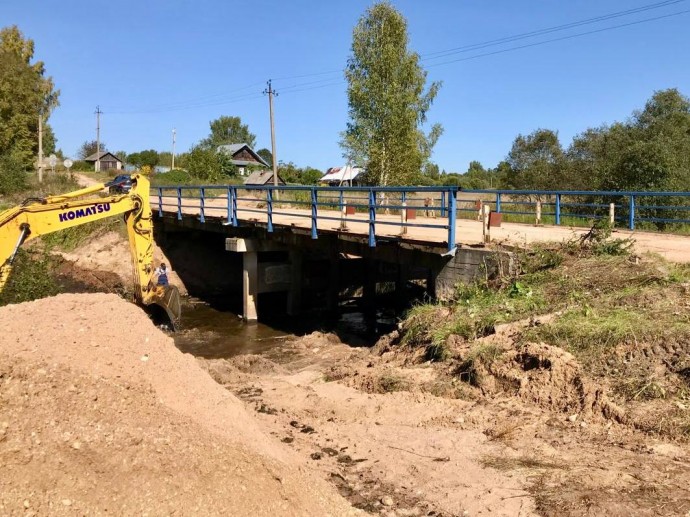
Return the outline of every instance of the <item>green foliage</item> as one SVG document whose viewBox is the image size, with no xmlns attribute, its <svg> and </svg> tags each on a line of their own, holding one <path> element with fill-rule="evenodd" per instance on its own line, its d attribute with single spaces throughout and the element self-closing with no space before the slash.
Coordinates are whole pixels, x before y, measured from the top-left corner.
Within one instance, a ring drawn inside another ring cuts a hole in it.
<svg viewBox="0 0 690 517">
<path fill-rule="evenodd" d="M 527 188 L 538 189 L 553 189 L 562 188 L 563 152 L 557 134 L 551 130 L 539 129 L 526 136 L 520 135 L 516 138 L 506 160 L 510 166 L 511 173 L 507 179 L 509 187 L 519 189 Z"/>
<path fill-rule="evenodd" d="M 217 181 L 223 175 L 223 165 L 221 155 L 214 149 L 208 148 L 201 145 L 198 145 L 191 149 L 186 160 L 186 168 L 191 176 L 201 179 L 212 181 Z"/>
<path fill-rule="evenodd" d="M 9 157 L 26 171 L 32 168 L 37 152 L 38 117 L 40 113 L 46 122 L 51 112 L 58 104 L 59 91 L 55 90 L 51 77 L 45 77 L 45 67 L 41 61 L 30 63 L 34 56 L 34 41 L 25 38 L 16 25 L 0 29 L 0 157 Z M 55 139 L 51 129 L 46 123 L 46 150 L 51 153 L 55 147 Z"/>
<path fill-rule="evenodd" d="M 635 112 L 629 120 L 586 130 L 575 137 L 566 151 L 562 150 L 556 132 L 540 129 L 527 136 L 520 135 L 515 139 L 507 160 L 508 167 L 499 164 L 499 183 L 506 188 L 577 190 L 690 191 L 690 130 L 690 100 L 675 88 L 655 92 L 643 109 Z M 669 198 L 645 199 L 647 206 L 658 207 L 638 210 L 638 215 L 645 217 L 664 217 L 667 212 L 663 207 L 681 203 L 679 199 Z M 663 227 L 663 223 L 657 223 L 656 227 Z"/>
<path fill-rule="evenodd" d="M 270 167 L 273 163 L 273 159 L 272 154 L 270 150 L 266 148 L 262 148 L 257 151 L 257 153 Z"/>
<path fill-rule="evenodd" d="M 160 160 L 158 152 L 153 149 L 141 151 L 140 152 L 132 153 L 128 155 L 128 163 L 135 166 L 137 169 L 141 169 L 142 167 L 147 166 L 152 169 L 153 169 L 159 164 Z"/>
<path fill-rule="evenodd" d="M 87 140 L 82 143 L 79 149 L 78 153 L 78 157 L 83 160 L 90 156 L 96 154 L 98 147 L 102 153 L 108 146 L 102 141 L 98 142 L 95 140 Z"/>
<path fill-rule="evenodd" d="M 155 185 L 166 185 L 187 184 L 192 180 L 192 176 L 188 171 L 179 169 L 174 169 L 164 173 L 158 173 L 151 177 L 152 185 L 155 181 Z"/>
<path fill-rule="evenodd" d="M 20 191 L 26 188 L 27 184 L 27 173 L 22 163 L 11 155 L 0 155 L 0 194 L 5 195 Z"/>
<path fill-rule="evenodd" d="M 206 139 L 202 140 L 201 145 L 206 148 L 215 150 L 220 145 L 239 143 L 246 143 L 250 148 L 254 148 L 256 141 L 256 136 L 249 131 L 248 125 L 242 123 L 240 117 L 226 116 L 222 116 L 210 122 L 210 135 Z"/>
<path fill-rule="evenodd" d="M 379 2 L 370 7 L 360 19 L 353 32 L 352 51 L 345 72 L 348 84 L 349 122 L 340 142 L 350 162 L 366 165 L 366 182 L 377 185 L 403 185 L 413 183 L 421 174 L 422 169 L 443 130 L 437 123 L 427 135 L 420 129 L 426 121 L 426 115 L 440 87 L 440 83 L 432 83 L 425 93 L 426 73 L 419 64 L 419 55 L 408 50 L 407 22 L 389 2 Z"/>
<path fill-rule="evenodd" d="M 25 250 L 20 249 L 13 265 L 13 269 L 6 285 L 0 294 L 0 306 L 24 302 L 55 295 L 59 293 L 59 287 L 51 275 L 54 268 L 53 259 L 46 253 L 30 253 Z"/>
<path fill-rule="evenodd" d="M 82 245 L 98 236 L 111 231 L 118 231 L 126 234 L 126 229 L 122 218 L 112 217 L 109 218 L 80 225 L 65 229 L 42 236 L 41 239 L 47 247 L 47 249 L 56 248 L 62 251 L 72 251 Z"/>
<path fill-rule="evenodd" d="M 612 224 L 607 220 L 599 220 L 593 226 L 588 233 L 578 239 L 582 248 L 591 250 L 596 255 L 608 255 L 612 256 L 629 255 L 634 245 L 635 240 L 630 238 L 618 239 L 611 239 L 612 231 Z"/>
</svg>

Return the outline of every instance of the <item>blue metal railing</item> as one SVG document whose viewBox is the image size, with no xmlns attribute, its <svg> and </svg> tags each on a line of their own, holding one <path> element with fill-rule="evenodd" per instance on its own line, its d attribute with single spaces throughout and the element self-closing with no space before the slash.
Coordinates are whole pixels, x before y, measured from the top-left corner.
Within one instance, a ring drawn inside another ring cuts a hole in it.
<svg viewBox="0 0 690 517">
<path fill-rule="evenodd" d="M 166 212 L 176 213 L 177 220 L 181 220 L 186 209 L 196 210 L 200 223 L 205 223 L 209 215 L 223 217 L 224 224 L 236 227 L 242 223 L 239 214 L 261 214 L 266 217 L 266 228 L 269 233 L 274 232 L 274 216 L 288 216 L 309 219 L 311 239 L 318 239 L 319 234 L 318 221 L 336 221 L 342 224 L 353 223 L 368 223 L 368 243 L 371 248 L 377 245 L 376 227 L 381 225 L 398 226 L 403 232 L 409 227 L 447 230 L 447 249 L 452 252 L 456 248 L 457 187 L 345 187 L 261 186 L 207 185 L 202 186 L 159 186 L 154 188 L 158 204 L 157 211 L 160 218 Z M 405 217 L 397 222 L 376 217 L 383 211 L 404 211 L 410 209 L 440 214 L 441 221 L 432 223 L 427 221 L 423 222 Z M 344 213 L 345 206 L 367 214 L 366 219 L 351 217 Z M 282 209 L 286 206 L 307 209 L 303 211 L 286 212 Z M 210 203 L 210 199 L 221 199 L 226 196 L 226 202 Z M 413 199 L 410 194 L 424 195 L 424 199 Z M 339 210 L 341 215 L 334 215 L 333 210 Z M 440 203 L 428 202 L 440 198 Z M 259 207 L 259 203 L 266 205 Z"/>
<path fill-rule="evenodd" d="M 625 223 L 630 230 L 635 230 L 637 223 L 649 223 L 657 229 L 669 224 L 690 224 L 690 192 L 614 191 L 563 191 L 515 190 L 482 190 L 461 190 L 463 197 L 470 195 L 493 197 L 493 205 L 496 212 L 512 215 L 535 216 L 537 199 L 541 202 L 542 208 L 549 208 L 553 211 L 542 211 L 542 217 L 547 216 L 553 217 L 555 225 L 561 225 L 563 217 L 574 219 L 609 219 L 609 208 L 612 203 L 614 207 L 614 221 Z M 526 211 L 525 207 L 534 207 Z M 464 211 L 475 211 L 471 208 Z"/>
<path fill-rule="evenodd" d="M 261 214 L 266 217 L 267 232 L 274 232 L 275 216 L 301 217 L 309 220 L 311 238 L 319 239 L 319 221 L 356 222 L 368 224 L 368 244 L 375 248 L 377 241 L 376 228 L 381 225 L 398 226 L 403 230 L 408 227 L 446 229 L 447 233 L 447 247 L 450 252 L 456 247 L 456 220 L 459 215 L 477 214 L 478 206 L 489 205 L 497 212 L 524 220 L 526 216 L 535 217 L 537 201 L 541 204 L 542 218 L 552 218 L 554 225 L 580 223 L 612 217 L 609 211 L 613 204 L 613 222 L 634 230 L 639 223 L 645 223 L 646 227 L 661 228 L 669 224 L 690 224 L 690 192 L 600 191 L 477 190 L 460 190 L 456 187 L 345 187 L 204 185 L 206 186 L 162 186 L 153 188 L 158 202 L 158 213 L 161 217 L 164 211 L 174 212 L 181 221 L 185 209 L 196 209 L 200 223 L 205 223 L 207 215 L 223 216 L 226 224 L 236 227 L 241 224 L 239 215 Z M 402 218 L 398 222 L 379 217 L 383 211 L 401 212 L 407 209 L 422 211 L 440 216 L 440 222 Z M 360 213 L 360 219 L 342 213 L 346 206 Z M 285 206 L 306 209 L 300 212 L 285 212 Z M 224 195 L 227 201 L 209 204 L 209 198 L 221 199 Z M 332 210 L 341 210 L 338 216 Z"/>
</svg>

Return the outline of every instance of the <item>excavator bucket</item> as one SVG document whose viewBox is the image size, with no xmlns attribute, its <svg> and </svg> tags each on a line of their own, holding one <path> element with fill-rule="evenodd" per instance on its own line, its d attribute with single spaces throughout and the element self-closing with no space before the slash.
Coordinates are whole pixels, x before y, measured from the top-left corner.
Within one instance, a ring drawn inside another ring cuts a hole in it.
<svg viewBox="0 0 690 517">
<path fill-rule="evenodd" d="M 165 313 L 172 326 L 172 330 L 178 330 L 180 325 L 181 313 L 181 299 L 177 287 L 170 285 L 166 286 L 157 286 L 149 299 L 145 301 L 145 305 L 150 307 L 153 305 L 162 309 Z"/>
</svg>

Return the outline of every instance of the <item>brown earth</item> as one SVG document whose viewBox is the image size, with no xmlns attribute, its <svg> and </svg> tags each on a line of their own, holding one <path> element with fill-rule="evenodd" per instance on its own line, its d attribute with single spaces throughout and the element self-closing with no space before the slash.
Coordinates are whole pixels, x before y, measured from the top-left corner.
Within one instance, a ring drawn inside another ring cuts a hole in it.
<svg viewBox="0 0 690 517">
<path fill-rule="evenodd" d="M 0 476 L 0 513 L 36 512 L 217 513 L 256 515 L 338 515 L 356 509 L 387 516 L 544 515 L 690 515 L 690 448 L 687 441 L 651 432 L 666 414 L 661 401 L 635 402 L 623 408 L 610 398 L 611 387 L 562 349 L 539 343 L 521 343 L 514 337 L 521 326 L 545 324 L 551 316 L 497 327 L 495 333 L 476 341 L 504 351 L 494 360 L 423 362 L 421 351 L 400 346 L 396 334 L 382 338 L 373 350 L 349 348 L 332 335 L 318 333 L 281 342 L 281 354 L 239 356 L 229 360 L 196 360 L 175 350 L 171 341 L 151 326 L 138 309 L 110 295 L 64 296 L 0 309 L 0 365 L 0 462 L 12 468 L 12 476 Z M 86 246 L 90 269 L 120 271 L 119 261 L 108 262 L 110 242 L 103 238 Z M 623 361 L 663 362 L 664 353 L 687 354 L 686 344 L 669 343 L 670 352 L 639 345 Z M 468 357 L 470 344 L 452 335 L 448 343 L 458 358 Z M 690 404 L 675 409 L 685 415 Z"/>
<path fill-rule="evenodd" d="M 213 381 L 190 356 L 177 351 L 171 339 L 154 327 L 140 309 L 111 294 L 66 295 L 0 308 L 0 376 L 0 464 L 4 465 L 0 482 L 0 514 L 33 514 L 102 513 L 159 515 L 172 513 L 242 515 L 348 515 L 354 511 L 327 483 L 304 468 L 305 461 L 265 434 L 236 398 Z"/>
<path fill-rule="evenodd" d="M 640 432 L 623 417 L 623 410 L 607 399 L 603 387 L 592 381 L 569 353 L 544 345 L 533 344 L 513 350 L 487 369 L 482 389 L 463 382 L 454 366 L 415 362 L 408 350 L 382 345 L 369 352 L 334 342 L 334 337 L 317 333 L 286 344 L 288 362 L 271 367 L 267 359 L 243 355 L 229 360 L 200 360 L 213 377 L 244 400 L 248 408 L 253 408 L 261 425 L 305 458 L 310 458 L 314 468 L 336 484 L 343 495 L 359 508 L 384 515 L 648 515 L 685 515 L 690 509 L 690 451 L 689 445 Z M 497 339 L 510 340 L 504 328 Z"/>
</svg>

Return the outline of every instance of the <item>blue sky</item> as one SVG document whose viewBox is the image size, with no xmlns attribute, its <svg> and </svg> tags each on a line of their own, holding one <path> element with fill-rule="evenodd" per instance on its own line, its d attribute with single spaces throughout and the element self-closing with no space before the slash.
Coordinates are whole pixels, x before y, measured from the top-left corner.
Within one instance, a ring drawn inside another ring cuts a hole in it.
<svg viewBox="0 0 690 517">
<path fill-rule="evenodd" d="M 257 136 L 257 148 L 270 147 L 268 100 L 260 94 L 271 77 L 279 94 L 275 104 L 278 159 L 323 169 L 343 163 L 338 140 L 347 120 L 347 101 L 342 71 L 349 54 L 353 26 L 372 2 L 361 0 L 320 1 L 118 0 L 2 0 L 0 26 L 15 24 L 36 43 L 36 58 L 44 61 L 60 92 L 61 105 L 49 119 L 58 137 L 58 146 L 73 157 L 83 141 L 95 138 L 95 107 L 103 109 L 101 134 L 109 149 L 132 152 L 144 149 L 170 150 L 172 127 L 177 129 L 177 151 L 186 150 L 208 134 L 208 121 L 223 115 L 240 116 Z M 439 59 L 423 59 L 430 80 L 443 80 L 443 86 L 429 114 L 429 122 L 440 122 L 445 129 L 432 158 L 445 171 L 464 171 L 472 159 L 492 167 L 505 157 L 515 136 L 542 127 L 557 130 L 564 145 L 585 128 L 627 118 L 635 108 L 640 108 L 655 90 L 675 87 L 690 95 L 690 13 L 523 49 L 451 63 L 447 61 L 689 10 L 690 0 L 685 0 L 636 14 Z M 653 4 L 661 0 L 569 0 L 400 0 L 392 2 L 408 20 L 411 48 L 424 57 L 437 52 Z"/>
</svg>

